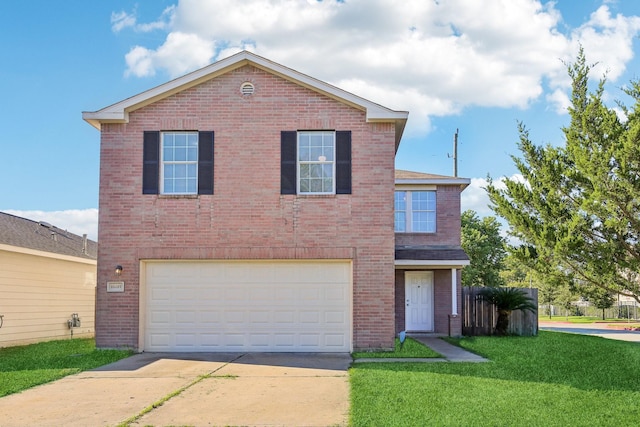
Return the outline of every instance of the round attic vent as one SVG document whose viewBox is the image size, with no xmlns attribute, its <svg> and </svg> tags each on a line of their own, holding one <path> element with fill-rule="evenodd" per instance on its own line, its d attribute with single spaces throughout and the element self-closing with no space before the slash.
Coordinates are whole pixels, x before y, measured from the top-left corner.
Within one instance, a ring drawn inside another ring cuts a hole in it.
<svg viewBox="0 0 640 427">
<path fill-rule="evenodd" d="M 255 88 L 253 84 L 249 82 L 244 82 L 241 86 L 240 90 L 241 90 L 242 95 L 252 95 L 254 92 Z"/>
</svg>

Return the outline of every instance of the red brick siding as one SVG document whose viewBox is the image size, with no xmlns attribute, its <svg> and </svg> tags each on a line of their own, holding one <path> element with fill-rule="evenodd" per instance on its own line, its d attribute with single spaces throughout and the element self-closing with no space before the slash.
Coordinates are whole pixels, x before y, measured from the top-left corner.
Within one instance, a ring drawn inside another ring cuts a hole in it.
<svg viewBox="0 0 640 427">
<path fill-rule="evenodd" d="M 405 270 L 395 270 L 395 330 L 396 334 L 397 334 L 405 329 L 406 322 L 405 321 L 406 317 L 405 316 Z"/>
<path fill-rule="evenodd" d="M 392 347 L 394 331 L 394 288 L 393 283 L 394 255 L 393 212 L 395 127 L 391 124 L 367 124 L 363 112 L 253 67 L 246 66 L 130 113 L 128 124 L 102 124 L 101 155 L 98 279 L 96 340 L 99 347 L 139 347 L 139 260 L 144 259 L 353 259 L 353 310 L 354 348 Z M 213 130 L 215 134 L 214 195 L 193 197 L 142 196 L 142 135 L 145 130 Z M 280 131 L 300 129 L 352 130 L 352 195 L 302 197 L 280 194 Z M 113 271 L 116 264 L 123 265 L 126 290 L 123 294 L 106 293 L 106 281 L 115 279 Z M 240 84 L 250 80 L 256 87 L 254 95 L 248 97 L 240 95 Z"/>
<path fill-rule="evenodd" d="M 460 245 L 460 187 L 451 185 L 438 185 L 436 191 L 436 233 L 396 233 L 395 237 L 397 245 Z"/>
</svg>

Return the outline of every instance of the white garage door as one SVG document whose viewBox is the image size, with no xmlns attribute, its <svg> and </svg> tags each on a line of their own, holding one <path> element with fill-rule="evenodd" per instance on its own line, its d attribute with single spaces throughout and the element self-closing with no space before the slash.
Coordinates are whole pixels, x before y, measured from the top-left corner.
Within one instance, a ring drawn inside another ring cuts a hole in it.
<svg viewBox="0 0 640 427">
<path fill-rule="evenodd" d="M 309 352 L 350 352 L 351 346 L 351 262 L 273 261 L 261 261 L 161 262 L 145 262 L 144 308 L 144 351 L 212 351 Z"/>
</svg>

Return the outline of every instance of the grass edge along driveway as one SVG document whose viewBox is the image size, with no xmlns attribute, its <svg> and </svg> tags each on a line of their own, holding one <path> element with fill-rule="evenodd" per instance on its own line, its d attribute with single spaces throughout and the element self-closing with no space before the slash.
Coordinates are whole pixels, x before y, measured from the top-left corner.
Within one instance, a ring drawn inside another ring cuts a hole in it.
<svg viewBox="0 0 640 427">
<path fill-rule="evenodd" d="M 108 350 L 96 349 L 94 338 L 76 338 L 43 342 L 29 345 L 0 348 L 0 397 L 19 392 L 32 387 L 59 379 L 65 376 L 96 368 L 130 356 L 135 353 L 130 350 Z"/>
<path fill-rule="evenodd" d="M 402 426 L 425 425 L 452 426 L 510 426 L 514 425 L 551 426 L 635 425 L 640 417 L 640 345 L 636 343 L 608 340 L 603 338 L 541 331 L 538 337 L 479 337 L 458 339 L 451 342 L 490 359 L 490 363 L 382 363 L 353 365 L 350 370 L 351 404 L 350 421 L 352 426 Z"/>
</svg>

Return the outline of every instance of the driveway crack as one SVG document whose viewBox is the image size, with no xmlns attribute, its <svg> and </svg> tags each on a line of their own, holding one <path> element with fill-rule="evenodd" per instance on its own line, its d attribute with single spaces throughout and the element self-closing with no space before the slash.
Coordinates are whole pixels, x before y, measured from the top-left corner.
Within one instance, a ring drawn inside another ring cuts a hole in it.
<svg viewBox="0 0 640 427">
<path fill-rule="evenodd" d="M 178 396 L 186 390 L 197 384 L 205 379 L 210 378 L 217 372 L 246 355 L 247 354 L 241 354 L 233 359 L 223 364 L 211 372 L 201 375 L 186 385 L 172 392 L 160 399 L 154 402 L 137 414 L 129 418 L 116 426 L 119 427 L 131 427 L 131 425 L 139 420 L 145 415 L 150 413 L 157 408 L 161 407 L 165 403 L 174 397 Z"/>
</svg>

